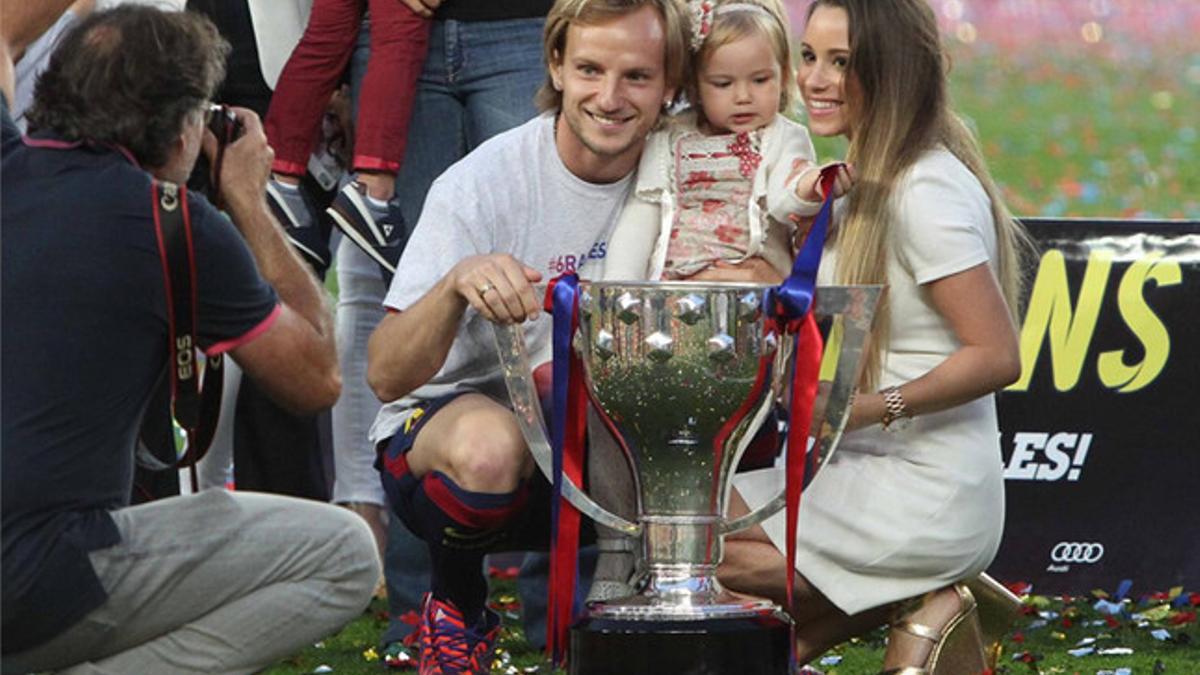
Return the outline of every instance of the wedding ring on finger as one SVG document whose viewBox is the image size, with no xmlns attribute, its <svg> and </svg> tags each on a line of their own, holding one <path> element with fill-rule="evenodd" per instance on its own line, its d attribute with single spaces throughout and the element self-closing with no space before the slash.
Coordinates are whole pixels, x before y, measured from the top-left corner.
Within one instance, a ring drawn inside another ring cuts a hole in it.
<svg viewBox="0 0 1200 675">
<path fill-rule="evenodd" d="M 476 288 L 481 296 L 494 289 L 495 288 L 493 284 L 489 282 L 485 282 Z"/>
</svg>

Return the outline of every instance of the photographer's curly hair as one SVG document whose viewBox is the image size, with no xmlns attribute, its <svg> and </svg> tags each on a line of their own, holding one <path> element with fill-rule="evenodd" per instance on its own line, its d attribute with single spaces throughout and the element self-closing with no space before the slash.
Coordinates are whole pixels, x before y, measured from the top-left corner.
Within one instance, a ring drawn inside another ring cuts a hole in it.
<svg viewBox="0 0 1200 675">
<path fill-rule="evenodd" d="M 74 26 L 61 41 L 36 85 L 34 102 L 27 115 L 32 132 L 48 130 L 68 140 L 119 145 L 130 151 L 142 166 L 153 169 L 164 165 L 188 115 L 196 113 L 209 100 L 224 77 L 225 59 L 230 47 L 207 18 L 191 12 L 166 11 L 146 6 L 128 5 L 90 15 Z"/>
</svg>

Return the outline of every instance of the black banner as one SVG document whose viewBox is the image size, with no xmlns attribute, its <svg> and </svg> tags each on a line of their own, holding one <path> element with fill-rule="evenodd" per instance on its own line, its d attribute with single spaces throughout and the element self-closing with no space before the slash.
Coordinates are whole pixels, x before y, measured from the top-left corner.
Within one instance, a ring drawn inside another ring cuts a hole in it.
<svg viewBox="0 0 1200 675">
<path fill-rule="evenodd" d="M 1132 579 L 1136 593 L 1165 590 L 1178 585 L 1200 590 L 1200 222 L 1049 220 L 1024 220 L 1039 245 L 1041 256 L 1028 288 L 1021 335 L 1023 375 L 998 398 L 1008 506 L 1004 539 L 990 573 L 1006 582 L 1029 581 L 1037 594 L 1080 593 L 1096 588 L 1113 589 L 1121 579 Z"/>
</svg>

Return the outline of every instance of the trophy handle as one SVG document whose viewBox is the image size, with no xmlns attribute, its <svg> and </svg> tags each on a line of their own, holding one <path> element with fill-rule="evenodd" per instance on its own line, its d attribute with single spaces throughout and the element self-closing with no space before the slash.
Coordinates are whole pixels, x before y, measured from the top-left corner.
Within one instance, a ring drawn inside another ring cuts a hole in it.
<svg viewBox="0 0 1200 675">
<path fill-rule="evenodd" d="M 731 520 L 726 520 L 721 523 L 720 530 L 723 535 L 747 529 L 756 525 L 774 515 L 785 506 L 785 492 L 781 489 L 773 499 L 747 514 Z"/>
<path fill-rule="evenodd" d="M 549 480 L 553 481 L 553 469 L 552 452 L 546 433 L 546 426 L 533 378 L 522 327 L 518 324 L 512 325 L 493 324 L 494 334 L 506 386 L 520 427 L 534 459 L 541 471 Z M 639 536 L 642 530 L 640 526 L 610 512 L 594 501 L 567 477 L 562 478 L 562 493 L 580 512 L 602 525 L 631 536 Z"/>
<path fill-rule="evenodd" d="M 805 482 L 806 487 L 832 455 L 841 439 L 852 403 L 852 396 L 861 375 L 863 356 L 875 309 L 882 291 L 882 286 L 831 286 L 819 288 L 814 309 L 819 323 L 827 319 L 831 320 L 825 341 L 819 377 L 820 387 L 814 407 L 813 436 L 808 439 L 806 456 L 809 466 Z M 738 518 L 722 521 L 721 534 L 736 532 L 758 524 L 775 514 L 786 505 L 785 491 L 782 487 L 776 495 L 761 506 Z"/>
</svg>

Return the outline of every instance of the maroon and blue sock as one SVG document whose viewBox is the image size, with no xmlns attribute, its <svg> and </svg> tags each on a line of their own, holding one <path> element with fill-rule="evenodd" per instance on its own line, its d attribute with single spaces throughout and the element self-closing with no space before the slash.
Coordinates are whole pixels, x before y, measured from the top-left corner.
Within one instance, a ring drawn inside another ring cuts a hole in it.
<svg viewBox="0 0 1200 675">
<path fill-rule="evenodd" d="M 435 598 L 450 601 L 462 611 L 465 620 L 470 626 L 482 617 L 487 595 L 487 582 L 482 569 L 484 556 L 507 537 L 509 525 L 525 506 L 529 491 L 527 482 L 523 482 L 516 490 L 506 493 L 483 493 L 464 490 L 443 473 L 435 471 L 423 477 L 411 495 L 409 520 L 420 524 L 418 534 L 426 541 L 430 548 L 432 593 Z"/>
</svg>

